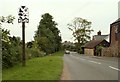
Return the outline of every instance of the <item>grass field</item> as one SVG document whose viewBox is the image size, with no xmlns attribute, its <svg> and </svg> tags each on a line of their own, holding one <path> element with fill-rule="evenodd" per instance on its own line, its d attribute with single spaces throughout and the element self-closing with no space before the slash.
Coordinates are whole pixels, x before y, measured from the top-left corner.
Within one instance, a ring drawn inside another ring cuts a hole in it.
<svg viewBox="0 0 120 82">
<path fill-rule="evenodd" d="M 55 53 L 51 56 L 42 57 L 38 58 L 34 58 L 29 60 L 28 59 L 25 67 L 20 66 L 22 65 L 20 64 L 8 69 L 4 69 L 2 73 L 3 73 L 2 75 L 2 79 L 5 80 L 59 80 L 62 72 L 63 64 L 62 55 L 63 57 L 63 52 L 59 52 Z"/>
</svg>

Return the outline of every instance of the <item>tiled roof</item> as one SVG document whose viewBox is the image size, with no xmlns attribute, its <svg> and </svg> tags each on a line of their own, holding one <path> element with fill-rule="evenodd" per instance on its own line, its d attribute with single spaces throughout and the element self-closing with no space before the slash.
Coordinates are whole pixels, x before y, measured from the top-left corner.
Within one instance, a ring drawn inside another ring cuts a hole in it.
<svg viewBox="0 0 120 82">
<path fill-rule="evenodd" d="M 110 36 L 108 35 L 94 35 L 93 38 L 95 40 L 103 40 L 108 38 Z"/>
<path fill-rule="evenodd" d="M 104 40 L 92 40 L 87 43 L 83 47 L 85 47 L 85 48 L 93 48 L 102 42 L 102 41 L 104 41 Z M 105 41 L 107 41 L 105 40 Z"/>
</svg>

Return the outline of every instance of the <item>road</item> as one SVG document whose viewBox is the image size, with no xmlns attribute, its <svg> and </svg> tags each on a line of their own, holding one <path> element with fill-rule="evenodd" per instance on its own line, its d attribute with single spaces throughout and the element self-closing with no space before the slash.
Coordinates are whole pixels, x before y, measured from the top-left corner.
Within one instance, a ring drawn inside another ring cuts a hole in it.
<svg viewBox="0 0 120 82">
<path fill-rule="evenodd" d="M 91 56 L 79 55 L 76 53 L 72 52 L 69 54 L 65 54 L 63 60 L 64 58 L 64 63 L 67 68 L 67 70 L 69 73 L 70 80 L 118 80 L 118 73 L 120 70 L 119 68 L 118 70 L 118 58 L 110 57 L 112 58 L 108 57 L 99 57 Z"/>
</svg>

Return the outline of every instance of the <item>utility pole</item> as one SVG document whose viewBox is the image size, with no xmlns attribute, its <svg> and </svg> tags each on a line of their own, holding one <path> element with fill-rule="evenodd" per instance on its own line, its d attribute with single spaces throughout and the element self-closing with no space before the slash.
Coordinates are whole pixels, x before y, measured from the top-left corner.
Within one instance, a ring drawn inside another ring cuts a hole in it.
<svg viewBox="0 0 120 82">
<path fill-rule="evenodd" d="M 29 21 L 28 14 L 29 16 L 28 8 L 24 6 L 22 6 L 19 8 L 18 17 L 19 15 L 18 22 L 18 23 L 22 23 L 22 66 L 25 66 L 26 65 L 26 61 L 25 48 L 25 23 L 29 23 Z"/>
</svg>

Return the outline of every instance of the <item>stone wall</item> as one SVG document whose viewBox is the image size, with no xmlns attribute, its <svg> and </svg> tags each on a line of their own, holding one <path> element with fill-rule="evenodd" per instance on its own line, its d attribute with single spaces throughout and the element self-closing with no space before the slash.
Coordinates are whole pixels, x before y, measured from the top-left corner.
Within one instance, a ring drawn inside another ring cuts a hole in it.
<svg viewBox="0 0 120 82">
<path fill-rule="evenodd" d="M 114 57 L 118 57 L 118 47 L 114 46 L 114 47 L 103 48 L 102 51 L 102 56 Z"/>
<path fill-rule="evenodd" d="M 94 56 L 94 49 L 89 49 L 85 48 L 84 52 L 85 51 L 84 53 L 85 55 Z"/>
<path fill-rule="evenodd" d="M 111 54 L 111 49 L 109 48 L 103 48 L 101 52 L 101 56 L 111 56 L 111 55 L 110 52 Z"/>
</svg>

